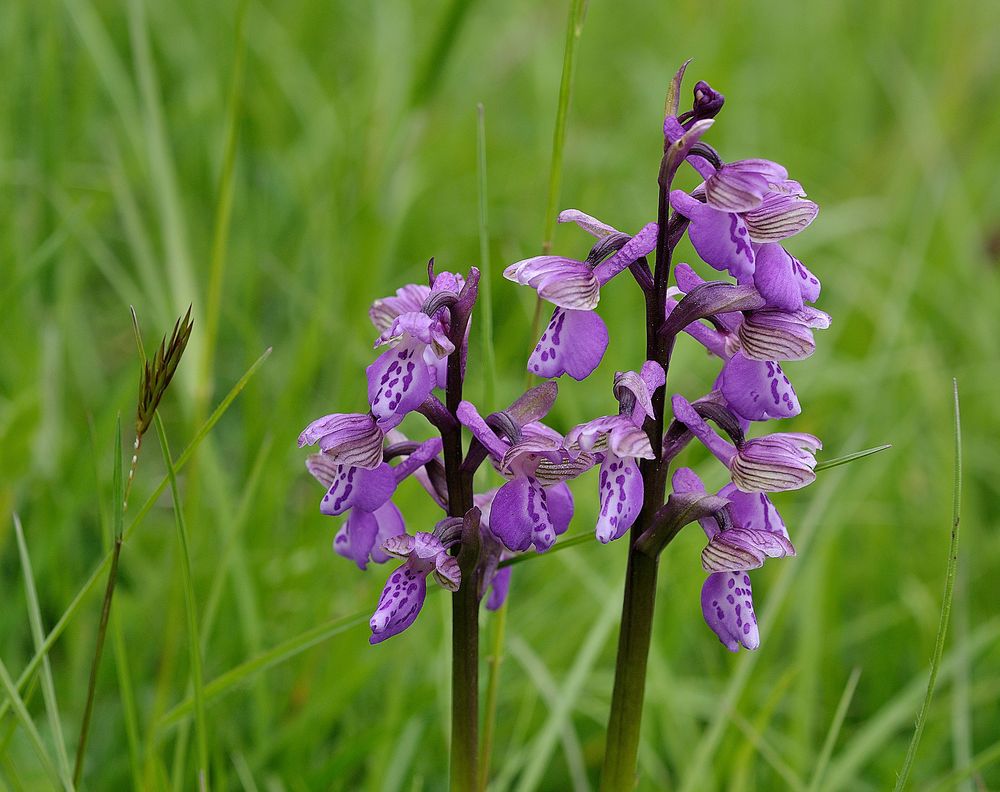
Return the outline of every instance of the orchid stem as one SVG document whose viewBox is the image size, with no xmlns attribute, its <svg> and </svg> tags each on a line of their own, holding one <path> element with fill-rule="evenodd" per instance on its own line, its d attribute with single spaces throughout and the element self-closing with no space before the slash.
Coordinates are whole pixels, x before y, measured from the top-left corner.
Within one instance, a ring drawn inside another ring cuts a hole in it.
<svg viewBox="0 0 1000 792">
<path fill-rule="evenodd" d="M 638 539 L 652 525 L 657 511 L 664 501 L 667 461 L 662 456 L 666 384 L 652 393 L 653 417 L 647 418 L 644 427 L 656 456 L 642 461 L 640 467 L 644 488 L 643 504 L 639 517 L 630 530 L 628 560 L 611 707 L 608 724 L 605 755 L 600 788 L 602 792 L 622 792 L 635 789 L 637 762 L 647 663 L 652 631 L 656 589 L 658 557 L 650 557 L 639 550 Z M 659 184 L 658 229 L 652 290 L 646 292 L 647 359 L 658 361 L 667 372 L 672 344 L 660 336 L 659 328 L 665 317 L 665 300 L 670 271 L 672 251 L 668 237 L 670 174 L 661 166 Z"/>
<path fill-rule="evenodd" d="M 479 611 L 477 557 L 469 558 L 460 549 L 458 558 L 462 573 L 461 585 L 452 598 L 452 702 L 450 788 L 453 792 L 479 792 L 478 729 L 478 677 Z M 461 363 L 461 349 L 471 309 L 451 307 L 451 329 L 455 350 L 448 358 L 446 389 L 446 409 L 455 420 L 453 425 L 442 431 L 445 473 L 447 485 L 449 515 L 461 518 L 473 507 L 472 477 L 462 469 L 463 457 L 461 426 L 455 415 L 462 399 L 464 375 Z"/>
</svg>

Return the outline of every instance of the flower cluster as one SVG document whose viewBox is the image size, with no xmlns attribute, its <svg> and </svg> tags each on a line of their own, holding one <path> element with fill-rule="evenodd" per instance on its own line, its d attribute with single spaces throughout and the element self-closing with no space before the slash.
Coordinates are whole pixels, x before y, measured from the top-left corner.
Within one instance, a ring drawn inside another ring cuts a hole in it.
<svg viewBox="0 0 1000 792">
<path fill-rule="evenodd" d="M 820 282 L 782 243 L 811 224 L 819 209 L 781 165 L 761 158 L 726 162 L 703 140 L 725 100 L 703 81 L 696 84 L 692 109 L 678 114 L 676 97 L 683 69 L 674 80 L 671 111 L 663 123 L 664 155 L 659 175 L 660 205 L 656 219 L 628 235 L 574 208 L 561 212 L 558 221 L 575 224 L 594 239 L 584 258 L 544 255 L 518 261 L 505 269 L 505 278 L 531 288 L 554 309 L 527 362 L 529 372 L 549 380 L 531 389 L 504 410 L 488 413 L 462 397 L 470 318 L 478 291 L 479 272 L 430 274 L 428 285 L 408 284 L 370 307 L 381 353 L 367 369 L 367 413 L 326 415 L 305 428 L 298 443 L 320 446 L 306 466 L 327 491 L 319 504 L 322 514 L 347 516 L 334 541 L 334 550 L 364 568 L 397 557 L 406 561 L 391 573 L 371 622 L 373 644 L 412 625 L 424 600 L 428 575 L 451 592 L 471 584 L 490 609 L 502 605 L 511 579 L 507 561 L 517 553 L 547 551 L 568 528 L 575 506 L 567 482 L 597 466 L 599 511 L 594 534 L 604 544 L 635 531 L 633 546 L 656 554 L 684 523 L 698 521 L 709 539 L 700 559 L 707 575 L 701 598 L 705 620 L 729 650 L 758 647 L 759 638 L 748 573 L 766 560 L 795 554 L 789 533 L 767 494 L 804 487 L 813 480 L 818 439 L 808 434 L 781 432 L 748 437 L 752 423 L 795 417 L 802 407 L 781 363 L 806 358 L 816 349 L 812 331 L 829 326 L 829 316 L 811 306 L 820 294 Z M 598 368 L 609 346 L 609 327 L 598 312 L 601 292 L 627 270 L 643 293 L 647 308 L 647 349 L 633 369 L 615 374 L 612 390 L 618 409 L 561 432 L 542 422 L 558 394 L 554 378 L 586 379 Z M 719 374 L 707 392 L 692 400 L 666 390 L 674 342 L 683 332 L 720 360 Z M 415 476 L 445 515 L 430 531 L 409 532 L 392 496 L 401 480 Z M 731 481 L 712 496 L 691 468 L 669 469 L 677 456 L 695 438 L 726 468 Z M 732 280 L 706 280 L 688 263 L 670 264 L 675 249 L 685 234 L 703 263 Z M 417 443 L 396 429 L 412 411 L 422 414 L 441 436 Z M 486 493 L 472 492 L 473 473 L 487 460 L 504 482 Z M 674 177 L 686 162 L 701 180 L 690 192 L 673 188 Z"/>
</svg>

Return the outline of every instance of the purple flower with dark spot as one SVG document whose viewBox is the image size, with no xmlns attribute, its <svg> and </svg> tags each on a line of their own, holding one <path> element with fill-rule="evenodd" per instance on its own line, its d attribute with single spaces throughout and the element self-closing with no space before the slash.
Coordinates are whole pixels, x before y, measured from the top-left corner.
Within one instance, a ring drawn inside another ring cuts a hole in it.
<svg viewBox="0 0 1000 792">
<path fill-rule="evenodd" d="M 653 416 L 651 393 L 664 384 L 665 378 L 662 366 L 652 361 L 646 361 L 640 374 L 633 372 L 617 373 L 615 380 L 615 394 L 620 404 L 620 414 L 612 416 L 604 416 L 574 427 L 565 437 L 568 449 L 602 454 L 602 459 L 599 477 L 600 511 L 595 533 L 600 542 L 607 543 L 623 536 L 636 520 L 642 507 L 644 488 L 637 460 L 654 458 L 653 450 L 642 425 L 645 418 Z"/>
<path fill-rule="evenodd" d="M 702 564 L 709 574 L 702 588 L 701 601 L 705 621 L 729 650 L 735 652 L 741 645 L 751 650 L 759 647 L 759 632 L 753 605 L 749 570 L 760 567 L 766 557 L 778 558 L 795 554 L 783 522 L 770 500 L 762 493 L 744 493 L 729 483 L 717 495 L 730 500 L 727 509 L 732 525 L 723 531 L 715 519 L 703 519 L 699 521 L 709 540 L 702 556 Z M 680 468 L 672 476 L 673 491 L 679 493 L 705 493 L 705 487 L 696 474 L 688 468 Z"/>
<path fill-rule="evenodd" d="M 443 360 L 454 351 L 454 346 L 437 320 L 420 311 L 401 314 L 380 337 L 375 346 L 389 345 L 389 349 L 377 358 L 366 370 L 368 382 L 368 396 L 372 412 L 383 431 L 395 427 L 406 414 L 420 406 L 432 391 L 436 382 L 435 370 L 423 359 L 428 350 L 436 360 Z"/>
<path fill-rule="evenodd" d="M 464 401 L 458 406 L 457 417 L 485 448 L 498 470 L 510 480 L 499 488 L 493 500 L 489 522 L 490 532 L 510 550 L 517 552 L 526 550 L 533 545 L 540 553 L 550 548 L 558 535 L 567 529 L 573 513 L 573 499 L 565 480 L 576 476 L 593 465 L 594 459 L 589 455 L 580 455 L 574 460 L 561 435 L 537 421 L 519 428 L 520 439 L 512 443 L 499 437 L 490 427 L 470 402 Z"/>
<path fill-rule="evenodd" d="M 402 462 L 393 467 L 384 462 L 374 469 L 337 465 L 327 454 L 314 454 L 307 458 L 306 465 L 309 471 L 327 490 L 320 504 L 321 513 L 334 516 L 348 512 L 348 518 L 334 539 L 333 548 L 340 555 L 355 561 L 363 571 L 369 562 L 382 563 L 389 559 L 382 549 L 384 541 L 405 531 L 404 520 L 398 508 L 390 500 L 399 482 L 440 453 L 442 443 L 438 437 L 421 444 Z"/>
<path fill-rule="evenodd" d="M 383 550 L 390 555 L 405 558 L 406 562 L 392 572 L 384 588 L 377 607 L 370 621 L 371 632 L 370 643 L 376 644 L 402 632 L 414 622 L 423 604 L 426 593 L 426 579 L 432 573 L 439 585 L 453 592 L 458 590 L 461 582 L 461 572 L 456 559 L 448 553 L 447 549 L 438 537 L 428 532 L 417 532 L 415 536 L 404 534 L 390 538 L 384 543 Z"/>
<path fill-rule="evenodd" d="M 608 345 L 608 328 L 594 310 L 598 304 L 600 288 L 634 262 L 651 251 L 655 245 L 657 225 L 651 222 L 642 229 L 609 258 L 597 264 L 551 255 L 529 258 L 510 265 L 504 272 L 504 278 L 536 289 L 539 296 L 557 306 L 528 362 L 529 371 L 543 377 L 556 377 L 566 374 L 579 381 L 590 375 L 600 362 Z M 599 240 L 615 235 L 625 237 L 621 232 L 578 210 L 570 209 L 560 213 L 558 222 L 574 222 Z"/>
<path fill-rule="evenodd" d="M 777 433 L 746 440 L 738 447 L 716 434 L 683 396 L 677 394 L 672 397 L 673 415 L 690 430 L 706 448 L 729 469 L 735 486 L 743 492 L 775 492 L 802 488 L 815 480 L 815 452 L 823 447 L 816 436 L 804 433 Z"/>
</svg>

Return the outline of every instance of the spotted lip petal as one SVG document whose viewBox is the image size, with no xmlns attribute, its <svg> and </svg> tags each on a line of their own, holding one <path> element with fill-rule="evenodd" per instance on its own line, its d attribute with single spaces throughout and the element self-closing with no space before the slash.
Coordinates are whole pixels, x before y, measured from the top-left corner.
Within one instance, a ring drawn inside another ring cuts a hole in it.
<svg viewBox="0 0 1000 792">
<path fill-rule="evenodd" d="M 410 341 L 389 349 L 377 358 L 366 370 L 368 385 L 368 397 L 372 412 L 381 428 L 388 429 L 398 425 L 404 416 L 421 405 L 433 390 L 435 378 L 422 356 L 424 346 L 418 342 Z"/>
<path fill-rule="evenodd" d="M 504 277 L 509 280 L 535 288 L 541 297 L 559 307 L 576 310 L 593 310 L 599 302 L 599 291 L 600 285 L 591 268 L 585 263 L 559 256 L 539 256 L 517 262 L 504 269 Z"/>
<path fill-rule="evenodd" d="M 426 577 L 430 570 L 430 565 L 408 561 L 391 573 L 384 588 L 376 610 L 370 621 L 371 634 L 370 643 L 374 645 L 398 634 L 410 626 L 416 619 L 422 607 L 426 594 Z"/>
<path fill-rule="evenodd" d="M 541 377 L 556 377 L 566 374 L 579 381 L 586 379 L 598 366 L 608 346 L 609 338 L 607 326 L 595 312 L 556 308 L 549 322 L 528 361 L 528 370 Z"/>
<path fill-rule="evenodd" d="M 548 549 L 555 541 L 556 529 L 550 514 L 545 491 L 537 480 L 529 476 L 523 476 L 512 479 L 502 486 L 495 496 L 491 516 L 490 529 L 495 537 L 510 550 L 516 552 L 525 551 L 533 544 L 540 553 Z"/>
<path fill-rule="evenodd" d="M 741 645 L 750 650 L 758 649 L 760 640 L 758 627 L 752 601 L 752 593 L 749 575 L 745 572 L 718 572 L 709 575 L 702 588 L 701 599 L 703 614 L 706 622 L 729 651 L 736 652 Z"/>
<path fill-rule="evenodd" d="M 724 364 L 719 381 L 719 387 L 729 407 L 739 416 L 750 421 L 757 421 L 793 417 L 802 411 L 793 387 L 779 364 L 774 361 L 759 361 L 748 358 L 741 352 L 737 352 Z"/>
<path fill-rule="evenodd" d="M 623 536 L 635 522 L 641 510 L 644 492 L 642 477 L 634 458 L 622 458 L 610 453 L 602 463 L 599 480 L 600 510 L 595 532 L 597 539 L 602 543 L 608 543 Z"/>
<path fill-rule="evenodd" d="M 758 245 L 756 252 L 756 267 L 753 273 L 753 282 L 758 292 L 765 298 L 767 306 L 791 312 L 797 311 L 803 308 L 804 302 L 814 302 L 820 295 L 820 282 L 800 261 L 792 256 L 777 243 Z"/>
<path fill-rule="evenodd" d="M 321 502 L 320 509 L 322 514 L 334 516 L 355 508 L 372 513 L 389 500 L 396 489 L 396 480 L 390 466 L 385 462 L 372 470 L 356 467 L 339 466 L 336 471 Z"/>
<path fill-rule="evenodd" d="M 755 257 L 746 225 L 738 213 L 723 211 L 701 203 L 683 191 L 675 190 L 670 193 L 670 202 L 674 209 L 690 220 L 689 237 L 700 257 L 708 264 L 718 270 L 727 271 L 737 279 L 751 277 L 754 273 Z"/>
</svg>

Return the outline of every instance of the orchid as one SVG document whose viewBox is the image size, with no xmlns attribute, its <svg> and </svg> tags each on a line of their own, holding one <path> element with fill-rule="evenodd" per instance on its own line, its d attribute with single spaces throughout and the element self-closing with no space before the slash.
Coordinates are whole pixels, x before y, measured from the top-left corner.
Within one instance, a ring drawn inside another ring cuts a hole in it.
<svg viewBox="0 0 1000 792">
<path fill-rule="evenodd" d="M 335 551 L 364 568 L 396 556 L 405 561 L 390 574 L 370 622 L 372 644 L 397 636 L 414 624 L 425 600 L 429 576 L 453 594 L 452 762 L 459 751 L 463 788 L 476 789 L 478 607 L 499 608 L 510 594 L 510 562 L 520 554 L 548 552 L 568 529 L 576 507 L 568 482 L 597 467 L 599 510 L 591 528 L 601 545 L 629 535 L 624 605 L 605 763 L 604 788 L 632 788 L 639 726 L 659 555 L 685 526 L 698 522 L 708 538 L 699 560 L 706 574 L 700 600 L 705 621 L 729 650 L 758 648 L 760 639 L 749 574 L 768 560 L 796 555 L 787 530 L 767 494 L 801 488 L 814 481 L 819 438 L 795 430 L 747 437 L 753 423 L 798 417 L 803 405 L 781 363 L 807 358 L 815 350 L 814 330 L 828 327 L 831 318 L 811 305 L 820 295 L 820 281 L 781 244 L 813 223 L 819 209 L 782 165 L 762 157 L 726 162 L 705 140 L 726 99 L 704 81 L 696 83 L 691 110 L 679 111 L 679 91 L 686 64 L 670 84 L 655 218 L 631 236 L 575 208 L 561 212 L 557 221 L 575 224 L 595 239 L 584 259 L 547 254 L 515 261 L 502 274 L 553 305 L 552 315 L 527 361 L 529 374 L 584 380 L 595 371 L 612 343 L 606 318 L 597 315 L 602 289 L 628 269 L 645 302 L 646 341 L 641 366 L 614 374 L 615 409 L 566 429 L 547 423 L 559 389 L 551 379 L 527 390 L 502 410 L 482 409 L 464 394 L 470 318 L 478 296 L 479 272 L 435 274 L 431 260 L 427 285 L 409 284 L 372 304 L 369 313 L 382 351 L 366 369 L 369 412 L 329 414 L 307 426 L 298 442 L 320 447 L 306 465 L 327 490 L 320 503 L 321 514 L 347 516 L 334 541 Z M 720 361 L 717 375 L 703 396 L 692 401 L 666 387 L 674 347 L 684 332 Z M 430 528 L 410 533 L 391 498 L 403 479 L 413 476 L 446 515 Z M 731 481 L 711 495 L 691 468 L 671 466 L 696 438 L 725 469 Z M 704 264 L 733 280 L 705 280 L 691 264 L 673 264 L 673 252 L 686 233 Z M 412 412 L 424 417 L 440 436 L 418 443 L 404 438 L 396 427 Z M 702 179 L 691 192 L 674 188 L 674 177 L 686 162 Z M 500 484 L 474 491 L 484 475 L 500 476 Z"/>
</svg>

